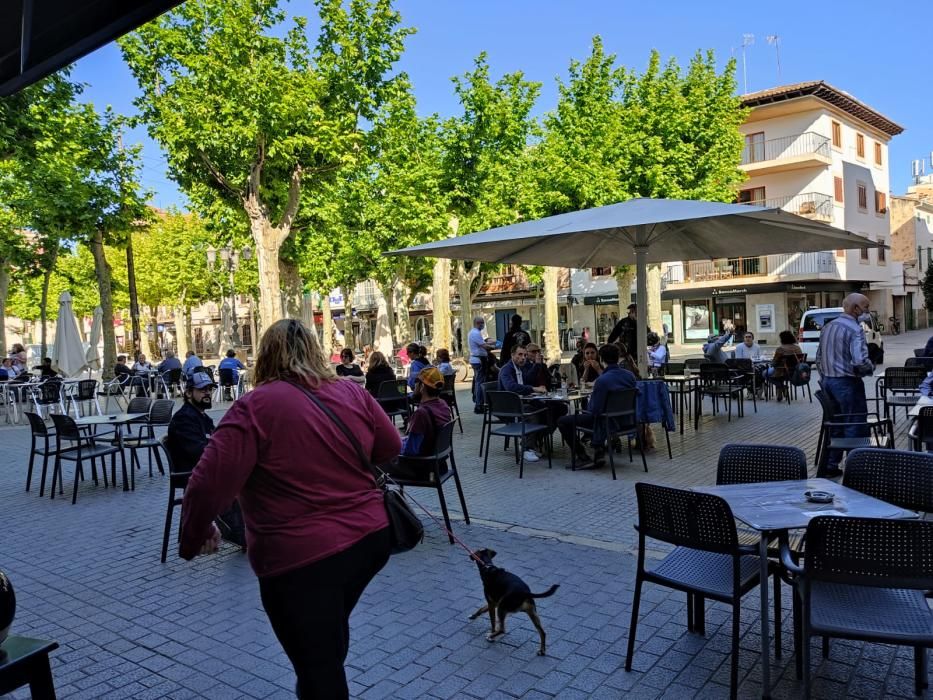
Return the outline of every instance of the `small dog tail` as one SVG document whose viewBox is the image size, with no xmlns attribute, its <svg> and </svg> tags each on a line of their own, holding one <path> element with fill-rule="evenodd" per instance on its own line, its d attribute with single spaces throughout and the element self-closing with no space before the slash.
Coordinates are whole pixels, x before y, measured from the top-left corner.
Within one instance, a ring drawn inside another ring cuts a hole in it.
<svg viewBox="0 0 933 700">
<path fill-rule="evenodd" d="M 531 593 L 529 597 L 534 599 L 543 598 L 549 597 L 554 594 L 559 587 L 559 583 L 551 586 L 548 590 L 542 593 Z"/>
</svg>

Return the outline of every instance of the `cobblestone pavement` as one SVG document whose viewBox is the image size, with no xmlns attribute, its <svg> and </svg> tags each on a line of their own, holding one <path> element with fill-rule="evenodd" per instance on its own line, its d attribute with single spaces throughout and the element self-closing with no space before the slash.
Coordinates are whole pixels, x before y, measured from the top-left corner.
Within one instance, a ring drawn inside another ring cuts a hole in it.
<svg viewBox="0 0 933 700">
<path fill-rule="evenodd" d="M 537 635 L 525 616 L 510 616 L 508 634 L 493 644 L 484 639 L 489 621 L 466 619 L 483 601 L 476 567 L 428 521 L 426 542 L 413 552 L 394 557 L 366 592 L 354 615 L 347 672 L 354 698 L 680 698 L 728 696 L 730 616 L 725 605 L 708 604 L 706 637 L 686 633 L 685 596 L 649 585 L 644 589 L 633 672 L 623 668 L 634 580 L 634 481 L 645 480 L 677 485 L 713 483 L 717 452 L 727 441 L 800 445 L 812 460 L 820 411 L 803 398 L 791 404 L 759 403 L 757 415 L 749 404 L 744 418 L 703 416 L 699 430 L 671 434 L 673 460 L 668 460 L 661 430 L 658 450 L 648 453 L 649 474 L 623 456 L 617 464 L 619 479 L 613 482 L 607 470 L 572 472 L 564 468 L 569 454 L 558 442 L 552 470 L 544 460 L 527 466 L 522 481 L 510 456 L 495 440 L 485 476 L 478 455 L 479 420 L 469 410 L 468 391 L 460 391 L 465 435 L 457 434 L 455 448 L 473 525 L 455 519 L 454 530 L 472 546 L 498 550 L 497 563 L 522 576 L 537 591 L 559 582 L 559 592 L 538 604 L 548 638 L 548 657 L 536 657 Z M 164 566 L 158 562 L 167 486 L 165 477 L 140 472 L 135 493 L 82 484 L 76 506 L 67 498 L 52 500 L 24 490 L 29 433 L 26 427 L 0 427 L 0 500 L 4 525 L 0 543 L 0 567 L 11 576 L 19 602 L 13 633 L 58 640 L 62 647 L 52 655 L 55 682 L 61 698 L 291 698 L 295 678 L 260 608 L 257 583 L 240 551 L 226 544 L 221 554 L 187 563 L 172 556 Z M 814 697 L 899 697 L 912 695 L 912 653 L 905 649 L 835 640 L 829 660 L 813 654 Z M 739 697 L 759 696 L 758 594 L 754 590 L 742 605 Z M 793 673 L 789 589 L 784 588 L 783 659 L 773 659 L 774 697 L 798 697 L 802 690 Z M 887 340 L 888 365 L 898 365 L 926 340 L 926 333 L 910 333 Z M 419 490 L 412 494 L 433 511 L 439 508 L 431 491 Z M 452 483 L 448 482 L 448 499 L 457 517 Z M 901 447 L 906 422 L 900 414 Z M 66 492 L 72 471 L 66 468 Z"/>
</svg>

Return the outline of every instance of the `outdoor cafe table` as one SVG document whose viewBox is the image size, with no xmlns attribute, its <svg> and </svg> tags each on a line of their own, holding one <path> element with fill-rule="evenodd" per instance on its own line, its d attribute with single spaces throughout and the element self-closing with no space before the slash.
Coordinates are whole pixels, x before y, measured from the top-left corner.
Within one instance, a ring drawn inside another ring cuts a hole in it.
<svg viewBox="0 0 933 700">
<path fill-rule="evenodd" d="M 903 509 L 827 479 L 815 478 L 806 480 L 692 487 L 696 491 L 720 496 L 729 504 L 734 517 L 760 533 L 759 552 L 760 561 L 759 586 L 761 598 L 761 637 L 762 697 L 769 697 L 771 688 L 769 647 L 770 627 L 768 589 L 768 542 L 774 535 L 797 529 L 805 529 L 811 518 L 820 515 L 834 515 L 881 518 L 904 519 L 919 517 L 917 513 Z M 810 490 L 828 491 L 834 494 L 833 503 L 821 504 L 808 502 L 804 494 Z"/>
<path fill-rule="evenodd" d="M 661 379 L 668 384 L 675 384 L 680 385 L 677 392 L 679 395 L 679 404 L 678 408 L 680 427 L 680 434 L 683 435 L 684 431 L 685 393 L 688 389 L 688 385 L 699 381 L 699 374 L 695 375 L 664 375 Z"/>
<path fill-rule="evenodd" d="M 911 418 L 919 417 L 921 408 L 929 406 L 933 406 L 933 397 L 921 396 L 914 406 L 909 409 L 908 414 Z"/>
<path fill-rule="evenodd" d="M 121 450 L 123 449 L 123 444 L 122 427 L 131 423 L 137 422 L 147 417 L 148 413 L 120 413 L 122 414 L 100 415 L 96 415 L 77 418 L 74 421 L 78 428 L 101 425 L 114 426 L 116 439 Z M 122 459 L 123 477 L 123 490 L 128 492 L 129 488 L 126 467 L 126 461 Z"/>
</svg>

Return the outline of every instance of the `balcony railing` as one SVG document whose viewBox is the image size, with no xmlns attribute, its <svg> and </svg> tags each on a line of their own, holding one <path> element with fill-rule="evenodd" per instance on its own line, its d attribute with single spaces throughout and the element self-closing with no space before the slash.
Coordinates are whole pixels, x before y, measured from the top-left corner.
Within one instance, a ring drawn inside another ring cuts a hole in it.
<svg viewBox="0 0 933 700">
<path fill-rule="evenodd" d="M 741 164 L 746 165 L 775 160 L 815 155 L 830 158 L 830 139 L 815 132 L 804 132 L 804 133 L 768 140 L 753 142 L 747 142 L 741 156 Z"/>
<path fill-rule="evenodd" d="M 678 268 L 668 268 L 671 275 L 671 283 L 683 283 L 728 280 L 739 278 L 768 276 L 777 277 L 786 277 L 817 274 L 837 276 L 838 273 L 833 253 L 828 252 L 784 254 L 763 256 L 720 259 L 711 261 L 690 261 L 684 263 L 682 277 Z"/>
<path fill-rule="evenodd" d="M 816 220 L 831 222 L 833 218 L 833 198 L 827 194 L 815 192 L 808 192 L 791 196 L 744 202 L 748 204 L 774 208 L 780 208 L 792 213 Z"/>
</svg>

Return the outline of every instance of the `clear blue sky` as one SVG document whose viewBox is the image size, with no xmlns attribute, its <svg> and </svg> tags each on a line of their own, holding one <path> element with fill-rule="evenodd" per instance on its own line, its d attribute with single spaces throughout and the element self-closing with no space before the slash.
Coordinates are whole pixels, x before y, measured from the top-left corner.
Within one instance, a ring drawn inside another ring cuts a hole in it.
<svg viewBox="0 0 933 700">
<path fill-rule="evenodd" d="M 754 44 L 746 49 L 749 92 L 788 83 L 822 79 L 849 93 L 906 128 L 890 145 L 891 192 L 903 194 L 910 181 L 910 160 L 926 157 L 928 174 L 933 143 L 933 87 L 929 67 L 933 2 L 914 0 L 894 8 L 865 0 L 814 2 L 753 3 L 716 0 L 669 0 L 662 2 L 619 0 L 398 0 L 397 5 L 406 26 L 416 27 L 417 33 L 409 39 L 400 67 L 411 75 L 421 113 L 437 112 L 444 116 L 459 113 L 450 78 L 469 70 L 476 55 L 486 50 L 494 76 L 517 70 L 544 84 L 537 113 L 553 109 L 556 99 L 555 77 L 566 76 L 569 60 L 588 56 L 592 35 L 599 34 L 621 64 L 642 70 L 652 48 L 685 64 L 697 49 L 713 49 L 723 63 L 735 52 L 739 59 L 739 90 L 743 92 L 740 45 L 744 34 L 754 34 Z M 90 85 L 84 96 L 99 105 L 112 104 L 118 112 L 130 113 L 137 88 L 115 45 L 110 45 L 79 61 L 73 77 Z M 127 135 L 144 143 L 144 184 L 155 192 L 154 202 L 162 207 L 184 201 L 168 178 L 160 149 L 141 132 Z M 316 16 L 310 0 L 289 2 L 290 12 Z M 779 35 L 781 75 L 779 80 L 775 48 L 766 42 L 767 35 Z"/>
</svg>

